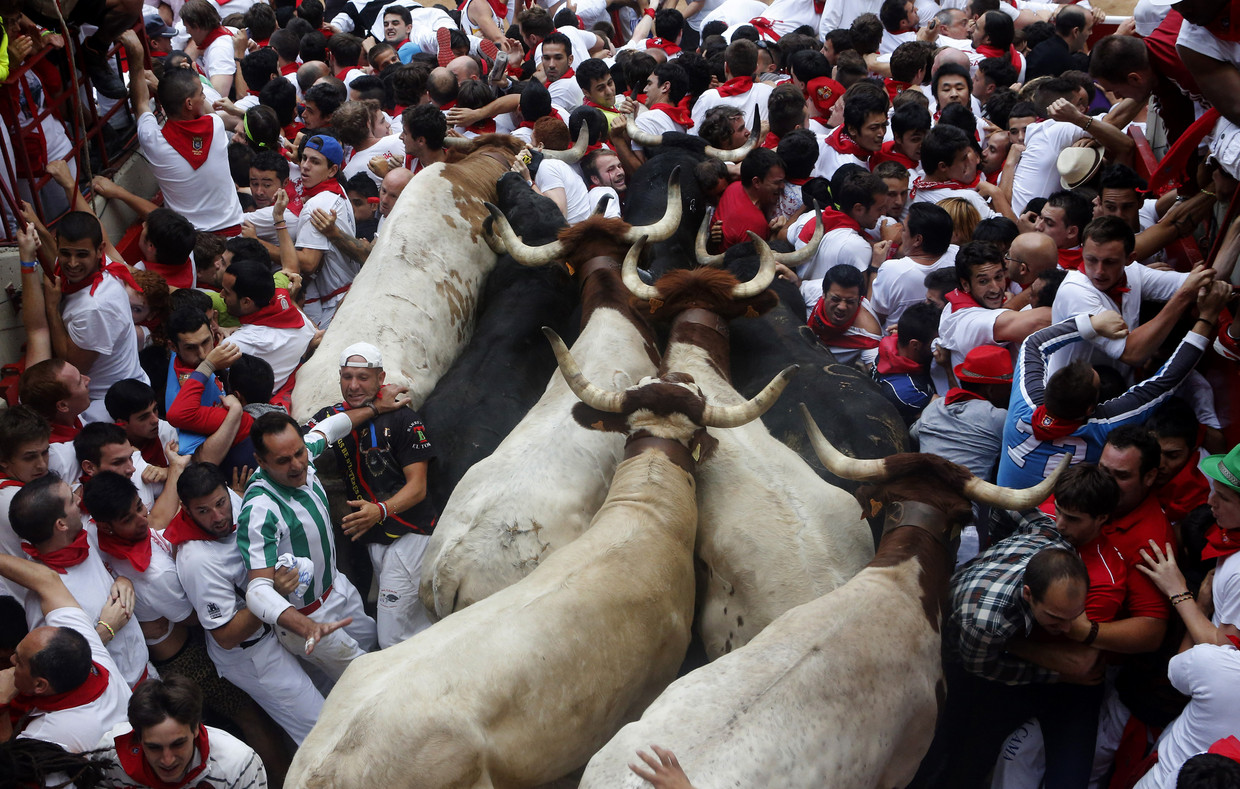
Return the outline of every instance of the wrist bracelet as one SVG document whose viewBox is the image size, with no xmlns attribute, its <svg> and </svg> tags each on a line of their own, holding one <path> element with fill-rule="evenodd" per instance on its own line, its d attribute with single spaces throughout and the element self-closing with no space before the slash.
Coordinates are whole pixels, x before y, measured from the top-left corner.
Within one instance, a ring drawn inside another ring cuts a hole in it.
<svg viewBox="0 0 1240 789">
<path fill-rule="evenodd" d="M 30 262 L 24 261 L 20 261 L 20 265 L 23 270 L 32 270 L 36 269 L 38 265 L 37 261 Z"/>
<path fill-rule="evenodd" d="M 1085 124 L 1082 128 L 1083 131 L 1088 131 L 1095 119 L 1091 116 L 1087 116 L 1087 120 Z"/>
<path fill-rule="evenodd" d="M 97 625 L 101 625 L 107 630 L 110 635 L 110 640 L 114 640 L 116 636 L 114 629 L 110 625 L 100 619 L 97 623 Z"/>
<path fill-rule="evenodd" d="M 1097 637 L 1099 632 L 1099 622 L 1090 620 L 1090 630 L 1087 636 L 1082 642 L 1084 645 L 1088 646 L 1093 644 Z"/>
<path fill-rule="evenodd" d="M 370 408 L 376 418 L 380 413 L 377 407 L 372 400 L 365 403 L 364 406 Z"/>
<path fill-rule="evenodd" d="M 387 520 L 388 516 L 388 508 L 386 502 L 381 502 L 375 502 L 381 511 L 380 523 Z"/>
<path fill-rule="evenodd" d="M 1215 321 L 1200 317 L 1198 317 L 1196 322 L 1204 322 L 1212 328 L 1213 328 L 1217 325 Z"/>
<path fill-rule="evenodd" d="M 1181 593 L 1174 595 L 1169 598 L 1171 604 L 1175 606 L 1184 601 L 1193 599 L 1193 595 L 1191 591 L 1186 591 Z"/>
</svg>

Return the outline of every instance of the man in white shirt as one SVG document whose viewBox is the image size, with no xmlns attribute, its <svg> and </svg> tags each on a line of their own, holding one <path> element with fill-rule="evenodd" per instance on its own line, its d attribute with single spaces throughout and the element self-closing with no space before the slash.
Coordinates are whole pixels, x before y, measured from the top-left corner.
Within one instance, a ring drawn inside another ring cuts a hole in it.
<svg viewBox="0 0 1240 789">
<path fill-rule="evenodd" d="M 293 304 L 286 291 L 276 289 L 269 268 L 259 261 L 247 259 L 236 259 L 224 273 L 221 294 L 231 314 L 236 315 L 243 325 L 227 339 L 244 353 L 259 357 L 272 366 L 275 393 L 284 390 L 315 333 L 314 325 Z"/>
<path fill-rule="evenodd" d="M 316 210 L 335 215 L 340 232 L 355 236 L 355 222 L 351 205 L 336 176 L 343 160 L 343 148 L 335 138 L 327 135 L 317 135 L 305 141 L 301 165 L 301 197 L 303 203 L 296 232 L 298 265 L 306 278 L 305 295 L 305 313 L 318 327 L 326 330 L 361 266 L 342 252 L 310 221 Z"/>
<path fill-rule="evenodd" d="M 188 219 L 197 230 L 229 235 L 239 235 L 242 210 L 230 172 L 227 150 L 228 136 L 221 120 L 213 114 L 202 114 L 202 87 L 196 72 L 185 69 L 168 69 L 159 83 L 159 101 L 168 119 L 161 129 L 150 109 L 150 98 L 142 64 L 144 55 L 141 45 L 126 34 L 123 38 L 130 67 L 130 81 L 135 111 L 138 116 L 138 135 L 143 154 L 152 169 L 168 207 Z"/>
<path fill-rule="evenodd" d="M 719 88 L 707 90 L 700 95 L 693 107 L 691 116 L 695 126 L 699 128 L 708 111 L 716 106 L 727 105 L 740 109 L 745 115 L 745 128 L 752 128 L 755 109 L 762 121 L 767 119 L 769 97 L 773 89 L 771 85 L 754 81 L 754 75 L 757 69 L 758 55 L 757 46 L 751 41 L 742 39 L 729 44 L 724 54 L 724 64 L 726 80 Z"/>
<path fill-rule="evenodd" d="M 898 251 L 899 257 L 882 263 L 873 281 L 871 301 L 874 311 L 885 330 L 898 322 L 899 318 L 908 307 L 925 301 L 926 293 L 924 282 L 926 275 L 934 271 L 954 266 L 956 249 L 951 243 L 953 227 L 950 215 L 937 205 L 919 203 L 910 207 L 901 244 Z"/>
<path fill-rule="evenodd" d="M 592 212 L 593 208 L 585 182 L 572 166 L 562 161 L 543 157 L 537 165 L 533 180 L 538 191 L 556 203 L 570 225 L 585 220 Z"/>
<path fill-rule="evenodd" d="M 1035 230 L 1045 235 L 1055 243 L 1059 266 L 1066 270 L 1079 270 L 1081 266 L 1081 248 L 1083 232 L 1093 217 L 1093 206 L 1090 200 L 1078 193 L 1065 189 L 1051 193 L 1035 220 Z"/>
<path fill-rule="evenodd" d="M 60 269 L 59 282 L 63 294 L 59 307 L 49 300 L 46 311 L 53 355 L 87 374 L 91 404 L 87 410 L 87 420 L 107 419 L 103 399 L 109 387 L 117 381 L 128 378 L 150 382 L 138 361 L 138 348 L 126 284 L 138 288 L 125 264 L 106 261 L 101 225 L 93 215 L 85 212 L 70 212 L 61 219 L 57 227 L 57 261 Z"/>
<path fill-rule="evenodd" d="M 89 388 L 90 379 L 74 367 L 61 359 L 54 358 L 45 360 L 29 367 L 22 375 L 19 384 L 19 399 L 46 420 L 51 428 L 48 466 L 48 470 L 56 473 L 63 479 L 76 479 L 78 465 L 72 442 L 83 427 L 82 415 L 90 405 Z"/>
<path fill-rule="evenodd" d="M 20 539 L 14 531 L 9 520 L 9 506 L 14 496 L 26 484 L 48 473 L 50 429 L 46 420 L 27 406 L 17 405 L 0 412 L 0 553 L 25 558 Z M 26 588 L 0 580 L 0 594 L 7 593 L 24 604 Z"/>
<path fill-rule="evenodd" d="M 901 43 L 916 40 L 916 33 L 918 26 L 918 13 L 913 0 L 884 0 L 879 12 L 879 18 L 883 25 L 884 31 L 879 53 L 885 55 L 891 55 Z"/>
<path fill-rule="evenodd" d="M 798 268 L 798 274 L 803 280 L 801 288 L 808 307 L 816 302 L 823 286 L 821 281 L 828 271 L 837 265 L 846 264 L 855 268 L 864 275 L 868 273 L 875 253 L 864 231 L 873 228 L 886 210 L 887 186 L 879 176 L 866 172 L 857 171 L 843 176 L 833 184 L 833 194 L 840 209 L 828 208 L 821 212 L 823 235 L 814 257 Z M 807 222 L 790 225 L 788 236 L 795 249 L 800 249 L 812 242 L 820 220 L 813 214 L 807 213 Z"/>
<path fill-rule="evenodd" d="M 1001 206 L 1007 203 L 998 188 L 978 176 L 979 157 L 974 142 L 959 128 L 945 124 L 936 125 L 925 137 L 922 146 L 922 164 L 926 175 L 913 183 L 910 194 L 910 205 L 924 202 L 937 203 L 950 197 L 958 197 L 966 200 L 975 208 L 982 220 L 997 215 L 983 194 L 987 194 Z"/>
<path fill-rule="evenodd" d="M 559 32 L 554 32 L 543 39 L 542 45 L 541 65 L 546 79 L 546 87 L 551 96 L 553 103 L 570 111 L 582 105 L 584 96 L 581 88 L 576 81 L 572 64 L 573 44 L 569 37 Z"/>
<path fill-rule="evenodd" d="M 217 8 L 207 0 L 188 0 L 181 8 L 180 18 L 198 53 L 195 64 L 199 72 L 209 80 L 212 86 L 221 96 L 226 97 L 230 94 L 237 69 L 237 61 L 244 53 L 238 53 L 234 39 L 237 30 L 223 26 Z"/>
<path fill-rule="evenodd" d="M 845 164 L 856 164 L 869 169 L 871 157 L 882 148 L 888 124 L 890 101 L 885 91 L 871 82 L 863 80 L 851 86 L 843 95 L 843 122 L 821 141 L 819 158 L 813 171 L 814 176 L 833 178 L 837 170 Z"/>
<path fill-rule="evenodd" d="M 0 741 L 20 737 L 50 741 L 76 753 L 94 748 L 106 730 L 125 720 L 130 690 L 91 621 L 55 571 L 39 563 L 0 554 L 0 576 L 28 590 L 30 599 L 38 602 L 45 626 L 33 630 L 19 643 L 13 659 L 13 679 L 0 693 L 0 703 L 9 708 L 0 718 Z"/>
</svg>

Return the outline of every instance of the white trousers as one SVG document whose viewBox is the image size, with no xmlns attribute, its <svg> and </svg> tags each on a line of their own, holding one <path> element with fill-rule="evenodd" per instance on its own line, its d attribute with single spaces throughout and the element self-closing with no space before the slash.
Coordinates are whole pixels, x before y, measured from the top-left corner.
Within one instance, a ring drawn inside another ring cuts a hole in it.
<svg viewBox="0 0 1240 789">
<path fill-rule="evenodd" d="M 331 592 L 321 606 L 306 616 L 317 623 L 329 623 L 352 617 L 352 623 L 333 632 L 316 644 L 310 655 L 305 654 L 305 639 L 276 625 L 277 636 L 288 651 L 320 670 L 334 682 L 340 677 L 353 659 L 374 650 L 376 645 L 376 621 L 365 613 L 359 593 L 343 573 L 337 571 Z"/>
<path fill-rule="evenodd" d="M 284 647 L 273 633 L 268 633 L 252 646 L 243 649 L 223 650 L 207 635 L 208 651 L 221 676 L 243 690 L 276 721 L 299 747 L 317 720 L 324 702 L 324 696 L 314 686 L 296 658 Z"/>
<path fill-rule="evenodd" d="M 429 627 L 432 623 L 419 595 L 419 587 L 424 555 L 430 539 L 427 535 L 408 533 L 390 544 L 369 544 L 368 549 L 379 585 L 377 616 L 378 643 L 381 649 L 400 643 Z"/>
</svg>

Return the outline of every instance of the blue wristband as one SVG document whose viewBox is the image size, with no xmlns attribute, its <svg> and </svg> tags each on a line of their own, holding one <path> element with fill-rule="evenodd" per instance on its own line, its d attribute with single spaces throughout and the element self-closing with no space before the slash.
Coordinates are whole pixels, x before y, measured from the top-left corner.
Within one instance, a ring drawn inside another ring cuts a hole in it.
<svg viewBox="0 0 1240 789">
<path fill-rule="evenodd" d="M 38 265 L 37 261 L 35 262 L 31 262 L 21 261 L 20 264 L 23 270 L 31 270 L 35 269 Z"/>
</svg>

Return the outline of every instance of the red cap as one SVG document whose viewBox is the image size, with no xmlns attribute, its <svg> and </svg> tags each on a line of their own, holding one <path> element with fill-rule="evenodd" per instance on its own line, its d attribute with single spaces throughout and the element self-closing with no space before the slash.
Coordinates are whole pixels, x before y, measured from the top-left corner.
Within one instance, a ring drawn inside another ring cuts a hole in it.
<svg viewBox="0 0 1240 789">
<path fill-rule="evenodd" d="M 1011 383 L 1013 379 L 1013 364 L 1008 350 L 998 345 L 979 345 L 967 353 L 963 362 L 954 368 L 955 375 L 960 382 L 978 384 L 1000 384 Z"/>
</svg>

